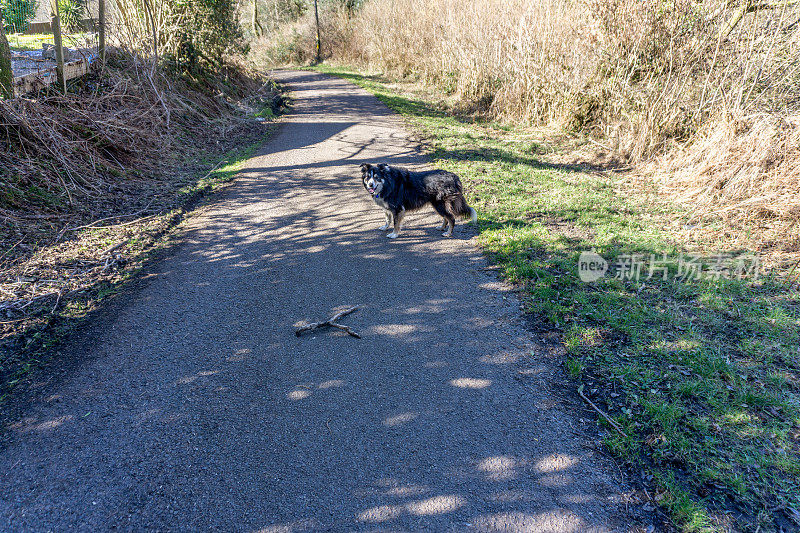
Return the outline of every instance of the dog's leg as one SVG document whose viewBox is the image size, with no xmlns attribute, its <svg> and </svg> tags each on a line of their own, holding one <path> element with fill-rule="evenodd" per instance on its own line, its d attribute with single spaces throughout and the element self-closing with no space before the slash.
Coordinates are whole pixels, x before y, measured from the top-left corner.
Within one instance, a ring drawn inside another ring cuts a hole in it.
<svg viewBox="0 0 800 533">
<path fill-rule="evenodd" d="M 393 224 L 393 216 L 391 211 L 387 210 L 384 211 L 385 219 L 385 224 L 378 228 L 382 231 L 389 229 Z"/>
<path fill-rule="evenodd" d="M 400 233 L 402 226 L 402 221 L 404 217 L 405 213 L 405 209 L 401 208 L 400 212 L 394 213 L 394 227 L 392 232 L 387 235 L 387 237 L 393 239 L 397 237 Z"/>
<path fill-rule="evenodd" d="M 449 202 L 445 204 L 445 212 L 442 217 L 445 219 L 444 223 L 441 229 L 446 229 L 442 234 L 443 237 L 450 237 L 452 236 L 455 223 L 455 217 L 453 213 L 453 207 Z"/>
<path fill-rule="evenodd" d="M 440 201 L 434 201 L 432 205 L 437 212 L 442 218 L 442 223 L 437 230 L 441 231 L 445 230 L 448 224 L 448 214 L 445 207 L 444 203 Z"/>
<path fill-rule="evenodd" d="M 446 226 L 448 226 L 445 232 L 441 233 L 443 237 L 450 237 L 453 235 L 453 231 L 455 223 L 455 219 L 451 219 L 446 221 Z"/>
</svg>

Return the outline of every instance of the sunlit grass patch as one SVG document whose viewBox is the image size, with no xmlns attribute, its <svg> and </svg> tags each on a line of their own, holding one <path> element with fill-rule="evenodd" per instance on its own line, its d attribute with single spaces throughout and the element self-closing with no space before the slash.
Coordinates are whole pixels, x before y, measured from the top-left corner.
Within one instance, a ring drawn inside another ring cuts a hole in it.
<svg viewBox="0 0 800 533">
<path fill-rule="evenodd" d="M 51 34 L 9 34 L 7 38 L 12 51 L 29 51 L 42 50 L 42 43 L 54 44 L 54 36 Z M 66 33 L 62 35 L 63 44 L 67 47 L 74 48 L 85 47 L 92 42 L 87 44 L 87 39 L 93 39 L 90 33 Z"/>
</svg>

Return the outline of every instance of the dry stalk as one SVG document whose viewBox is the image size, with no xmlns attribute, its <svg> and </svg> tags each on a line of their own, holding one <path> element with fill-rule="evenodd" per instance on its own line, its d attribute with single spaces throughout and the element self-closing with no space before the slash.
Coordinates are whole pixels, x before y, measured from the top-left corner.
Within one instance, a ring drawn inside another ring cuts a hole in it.
<svg viewBox="0 0 800 533">
<path fill-rule="evenodd" d="M 587 402 L 588 405 L 599 414 L 618 432 L 623 436 L 628 437 L 624 431 L 619 424 L 610 417 L 606 412 L 601 409 L 584 394 L 581 387 L 579 387 L 577 392 L 582 399 Z"/>
</svg>

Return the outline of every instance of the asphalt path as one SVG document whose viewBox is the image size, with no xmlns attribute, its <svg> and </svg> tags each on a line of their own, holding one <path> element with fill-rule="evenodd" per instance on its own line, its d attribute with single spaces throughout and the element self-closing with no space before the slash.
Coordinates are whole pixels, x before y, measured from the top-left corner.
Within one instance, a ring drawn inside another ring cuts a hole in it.
<svg viewBox="0 0 800 533">
<path fill-rule="evenodd" d="M 5 531 L 132 530 L 197 531 L 625 531 L 631 527 L 614 465 L 598 453 L 598 429 L 558 370 L 559 354 L 526 328 L 517 295 L 497 279 L 474 244 L 474 229 L 459 223 L 453 239 L 442 238 L 432 208 L 407 217 L 405 232 L 394 241 L 378 230 L 384 217 L 362 188 L 358 166 L 366 160 L 422 168 L 427 162 L 400 119 L 374 97 L 346 81 L 310 72 L 280 71 L 275 74 L 292 91 L 293 108 L 271 140 L 247 164 L 235 184 L 190 219 L 184 235 L 146 275 L 124 304 L 66 343 L 60 356 L 76 361 L 56 379 L 43 379 L 31 389 L 24 411 L 7 425 L 0 455 L 0 529 Z M 341 320 L 363 336 L 359 340 L 337 330 L 321 330 L 296 338 L 292 328 L 356 304 L 362 308 Z"/>
</svg>

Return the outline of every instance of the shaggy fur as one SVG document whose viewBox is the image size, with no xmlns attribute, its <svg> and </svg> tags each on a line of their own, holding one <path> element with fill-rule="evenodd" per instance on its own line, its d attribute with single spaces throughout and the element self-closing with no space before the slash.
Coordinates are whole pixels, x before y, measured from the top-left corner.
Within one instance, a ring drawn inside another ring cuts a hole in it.
<svg viewBox="0 0 800 533">
<path fill-rule="evenodd" d="M 386 223 L 379 229 L 385 230 L 393 226 L 393 231 L 386 236 L 390 238 L 396 238 L 401 230 L 403 218 L 406 212 L 421 208 L 430 203 L 443 220 L 440 230 L 445 230 L 442 235 L 448 237 L 452 235 L 456 217 L 469 218 L 474 224 L 477 220 L 477 213 L 466 203 L 461 182 L 457 175 L 443 170 L 433 170 L 416 172 L 382 163 L 377 165 L 362 163 L 361 168 L 363 185 L 373 198 L 376 204 L 385 210 Z"/>
</svg>

